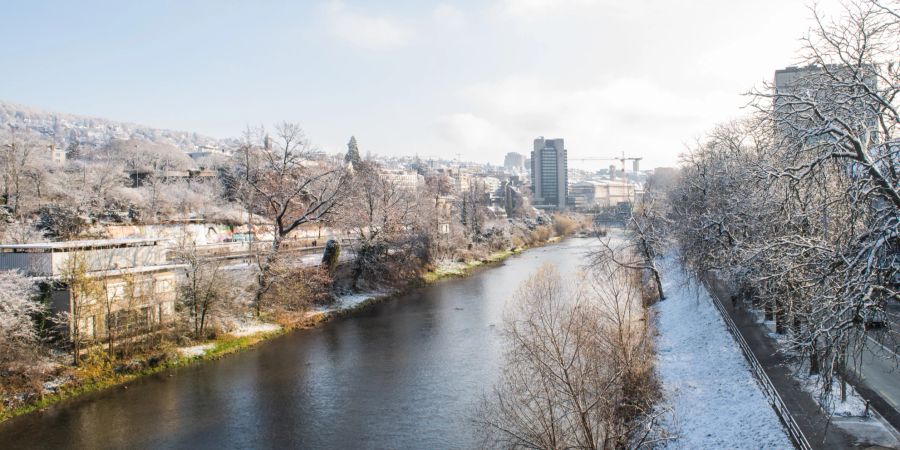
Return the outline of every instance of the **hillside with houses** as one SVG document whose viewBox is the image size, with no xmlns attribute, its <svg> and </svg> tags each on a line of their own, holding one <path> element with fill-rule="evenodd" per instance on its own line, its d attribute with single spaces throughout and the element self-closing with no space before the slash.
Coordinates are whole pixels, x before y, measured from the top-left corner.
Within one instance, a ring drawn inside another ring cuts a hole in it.
<svg viewBox="0 0 900 450">
<path fill-rule="evenodd" d="M 14 128 L 48 140 L 57 147 L 66 149 L 73 145 L 93 149 L 101 148 L 114 140 L 137 140 L 156 144 L 173 146 L 185 151 L 194 151 L 207 148 L 226 148 L 235 143 L 233 140 L 215 138 L 201 135 L 193 132 L 168 130 L 101 118 L 47 111 L 0 100 L 0 126 Z"/>
</svg>

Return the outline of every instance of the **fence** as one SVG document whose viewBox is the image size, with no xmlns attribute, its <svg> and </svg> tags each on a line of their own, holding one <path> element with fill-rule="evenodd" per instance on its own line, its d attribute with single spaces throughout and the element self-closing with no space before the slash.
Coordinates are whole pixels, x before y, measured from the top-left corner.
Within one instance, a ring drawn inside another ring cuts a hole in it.
<svg viewBox="0 0 900 450">
<path fill-rule="evenodd" d="M 789 436 L 797 448 L 801 450 L 812 450 L 812 447 L 791 414 L 763 368 L 726 310 L 716 295 L 712 295 L 712 288 L 704 282 L 714 305 L 722 317 L 729 331 L 733 336 L 740 347 L 743 354 L 751 367 L 752 371 L 762 387 L 763 392 L 788 432 Z"/>
</svg>

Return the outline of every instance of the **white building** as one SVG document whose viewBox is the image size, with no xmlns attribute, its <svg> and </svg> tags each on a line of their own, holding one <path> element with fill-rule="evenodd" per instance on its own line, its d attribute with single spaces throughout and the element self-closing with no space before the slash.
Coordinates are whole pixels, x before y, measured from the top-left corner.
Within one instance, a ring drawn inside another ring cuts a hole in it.
<svg viewBox="0 0 900 450">
<path fill-rule="evenodd" d="M 625 180 L 591 180 L 575 183 L 570 186 L 570 196 L 575 207 L 581 209 L 588 209 L 597 207 L 601 208 L 615 206 L 624 203 L 634 204 L 642 194 L 642 188 L 638 184 Z"/>
<path fill-rule="evenodd" d="M 61 165 L 65 164 L 67 157 L 65 149 L 61 148 L 57 148 L 54 144 L 49 146 L 50 155 L 52 162 L 56 164 Z"/>
<path fill-rule="evenodd" d="M 501 186 L 501 180 L 495 177 L 481 177 L 477 180 L 482 183 L 484 187 L 484 193 L 491 194 L 497 191 Z"/>
<path fill-rule="evenodd" d="M 409 192 L 416 192 L 420 187 L 424 186 L 425 182 L 423 176 L 414 171 L 411 171 L 396 169 L 381 170 L 381 175 L 385 180 L 394 184 L 400 188 Z"/>
<path fill-rule="evenodd" d="M 193 152 L 188 152 L 187 155 L 192 159 L 196 161 L 202 158 L 212 156 L 212 157 L 231 158 L 231 155 L 223 150 L 217 147 L 206 145 L 201 145 L 203 146 L 198 146 L 197 150 Z"/>
</svg>

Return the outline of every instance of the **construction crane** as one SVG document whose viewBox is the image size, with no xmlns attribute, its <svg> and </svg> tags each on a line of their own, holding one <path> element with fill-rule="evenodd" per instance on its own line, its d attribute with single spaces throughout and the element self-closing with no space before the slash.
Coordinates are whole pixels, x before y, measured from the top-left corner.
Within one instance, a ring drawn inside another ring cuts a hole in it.
<svg viewBox="0 0 900 450">
<path fill-rule="evenodd" d="M 621 172 L 622 188 L 628 197 L 633 197 L 628 193 L 629 191 L 627 184 L 625 162 L 628 161 L 632 161 L 633 165 L 633 172 L 636 173 L 639 171 L 639 162 L 643 157 L 630 157 L 625 155 L 623 150 L 621 157 L 602 157 L 580 158 L 570 158 L 571 161 L 620 161 L 621 165 Z M 615 177 L 615 174 L 611 172 L 611 176 Z M 634 201 L 630 202 L 634 204 Z"/>
<path fill-rule="evenodd" d="M 620 161 L 622 169 L 622 177 L 625 178 L 625 161 L 633 161 L 633 172 L 639 172 L 639 161 L 642 160 L 642 157 L 626 157 L 624 151 L 623 152 L 621 157 L 601 157 L 579 158 L 570 158 L 571 161 Z"/>
</svg>

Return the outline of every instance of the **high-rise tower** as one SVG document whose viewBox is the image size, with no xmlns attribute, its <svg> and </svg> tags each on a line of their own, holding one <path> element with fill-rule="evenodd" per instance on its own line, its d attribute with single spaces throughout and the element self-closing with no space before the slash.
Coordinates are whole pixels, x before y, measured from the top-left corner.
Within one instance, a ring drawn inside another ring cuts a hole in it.
<svg viewBox="0 0 900 450">
<path fill-rule="evenodd" d="M 531 176 L 534 194 L 535 206 L 556 209 L 565 209 L 568 190 L 567 167 L 567 151 L 564 146 L 564 139 L 547 139 L 540 137 L 534 140 L 534 148 L 531 154 Z"/>
</svg>

